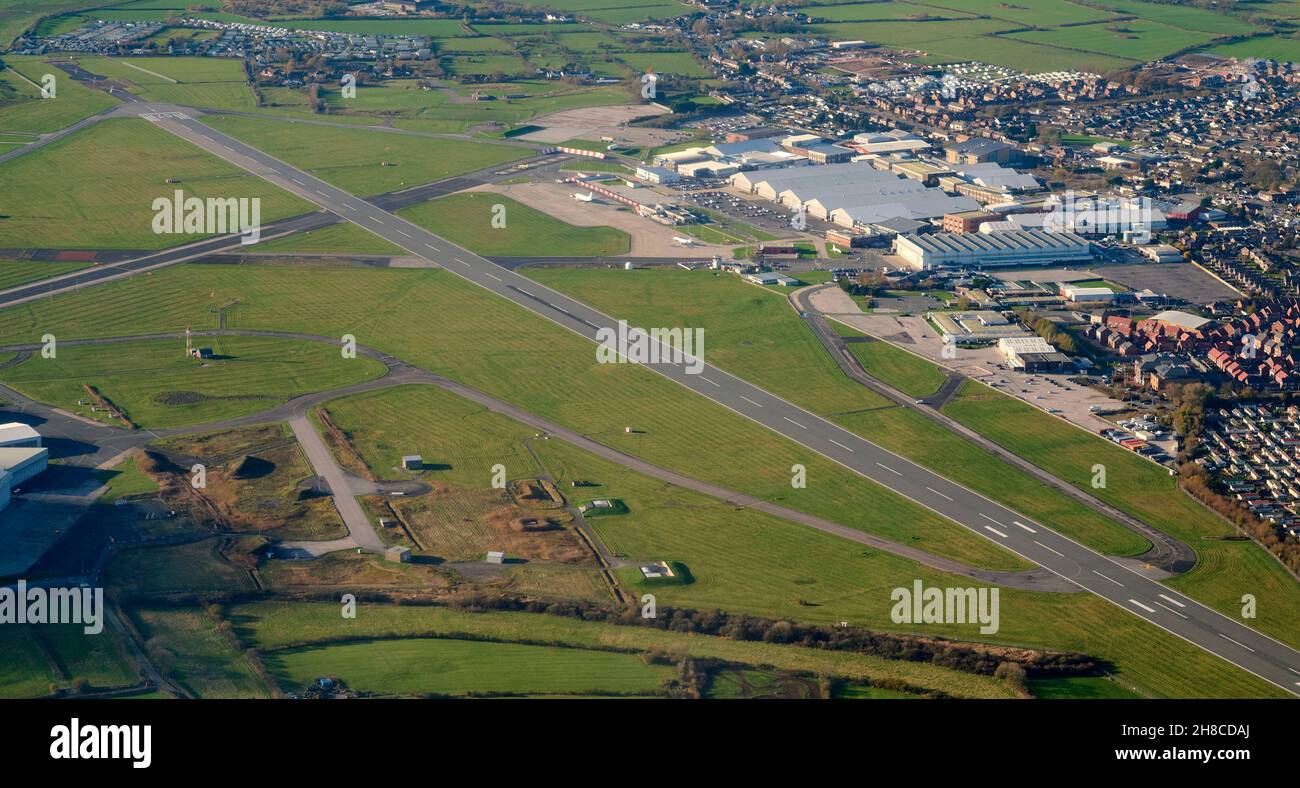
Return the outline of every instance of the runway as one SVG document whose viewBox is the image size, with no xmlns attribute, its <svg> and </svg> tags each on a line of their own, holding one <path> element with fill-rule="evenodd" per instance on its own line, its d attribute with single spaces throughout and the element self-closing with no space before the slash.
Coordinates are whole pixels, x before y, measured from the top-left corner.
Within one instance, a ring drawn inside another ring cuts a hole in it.
<svg viewBox="0 0 1300 788">
<path fill-rule="evenodd" d="M 1300 653 L 1019 514 L 724 371 L 702 363 L 696 375 L 687 370 L 697 366 L 689 359 L 643 364 L 649 369 L 951 520 L 1128 611 L 1292 693 L 1300 696 Z M 595 342 L 598 329 L 617 329 L 617 320 L 442 239 L 405 220 L 207 126 L 181 108 L 134 104 L 159 126 L 224 159 L 298 195 L 420 257 L 439 263 L 447 270 Z"/>
</svg>

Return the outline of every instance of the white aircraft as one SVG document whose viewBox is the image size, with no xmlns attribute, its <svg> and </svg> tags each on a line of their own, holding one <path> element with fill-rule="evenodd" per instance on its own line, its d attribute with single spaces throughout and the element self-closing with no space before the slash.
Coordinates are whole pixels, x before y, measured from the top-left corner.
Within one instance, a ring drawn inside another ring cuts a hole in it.
<svg viewBox="0 0 1300 788">
<path fill-rule="evenodd" d="M 692 246 L 696 240 L 694 238 L 688 237 L 674 236 L 673 240 L 680 245 L 687 246 Z"/>
<path fill-rule="evenodd" d="M 593 193 L 589 192 L 585 194 L 573 193 L 573 198 L 578 201 L 587 202 L 593 202 Z"/>
</svg>

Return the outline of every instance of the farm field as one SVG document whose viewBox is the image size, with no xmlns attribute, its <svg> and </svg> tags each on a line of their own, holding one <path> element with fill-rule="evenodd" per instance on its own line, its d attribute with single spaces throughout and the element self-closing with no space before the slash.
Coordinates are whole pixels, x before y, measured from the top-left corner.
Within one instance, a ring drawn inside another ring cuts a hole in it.
<svg viewBox="0 0 1300 788">
<path fill-rule="evenodd" d="M 26 195 L 26 199 L 7 210 L 8 215 L 0 221 L 0 248 L 110 248 L 159 249 L 202 238 L 196 234 L 156 234 L 152 228 L 154 200 L 182 189 L 187 197 L 260 197 L 263 223 L 312 211 L 314 206 L 183 141 L 142 119 L 106 119 L 28 154 L 0 164 L 0 190 Z"/>
<path fill-rule="evenodd" d="M 194 697 L 247 698 L 268 698 L 271 694 L 248 662 L 216 629 L 213 621 L 201 611 L 193 608 L 141 607 L 129 611 L 135 625 L 145 639 L 145 646 L 158 667 L 184 690 Z"/>
<path fill-rule="evenodd" d="M 883 659 L 862 655 L 722 638 L 536 614 L 508 612 L 463 613 L 440 607 L 369 605 L 364 615 L 351 620 L 340 620 L 336 604 L 308 602 L 290 603 L 272 601 L 233 605 L 226 612 L 241 638 L 257 643 L 264 654 L 338 637 L 417 637 L 458 633 L 503 641 L 540 641 L 576 648 L 677 651 L 699 657 L 773 666 L 778 669 L 828 673 L 862 680 L 899 679 L 919 687 L 936 689 L 962 697 L 1009 697 L 1006 686 L 988 677 L 956 672 L 925 664 Z"/>
<path fill-rule="evenodd" d="M 1083 50 L 1136 61 L 1147 61 L 1164 57 L 1176 51 L 1195 47 L 1213 39 L 1212 34 L 1177 28 L 1155 22 L 1134 20 L 1111 23 L 1103 23 L 1042 31 L 1032 31 L 1011 33 L 1004 36 L 1033 43 Z"/>
<path fill-rule="evenodd" d="M 38 57 L 5 55 L 2 62 L 8 67 L 0 72 L 0 131 L 38 134 L 56 131 L 116 105 L 118 101 L 102 92 L 83 86 L 49 63 L 48 59 Z M 39 86 L 47 73 L 56 76 L 54 98 L 42 99 Z"/>
<path fill-rule="evenodd" d="M 482 193 L 461 193 L 401 209 L 398 215 L 438 235 L 481 255 L 502 257 L 587 256 L 599 257 L 627 254 L 632 242 L 626 232 L 610 227 L 576 227 L 500 194 Z M 504 227 L 493 227 L 497 204 L 504 207 Z"/>
<path fill-rule="evenodd" d="M 298 692 L 317 677 L 326 675 L 340 677 L 351 689 L 377 696 L 510 694 L 517 695 L 573 694 L 578 695 L 653 695 L 676 672 L 670 665 L 648 665 L 639 655 L 574 648 L 436 638 L 418 638 L 372 641 L 281 650 L 266 654 L 267 666 L 283 689 Z"/>
<path fill-rule="evenodd" d="M 21 364 L 0 371 L 0 380 L 29 396 L 92 419 L 100 416 L 78 402 L 92 400 L 82 386 L 90 384 L 141 427 L 172 427 L 218 421 L 268 409 L 300 394 L 339 387 L 378 377 L 384 370 L 382 363 L 363 356 L 343 360 L 337 348 L 329 344 L 255 337 L 198 337 L 195 346 L 212 346 L 215 357 L 202 363 L 184 355 L 184 339 L 124 343 L 101 346 L 63 346 L 53 360 L 35 356 Z"/>
<path fill-rule="evenodd" d="M 373 195 L 435 181 L 525 157 L 527 149 L 467 140 L 422 138 L 390 134 L 368 130 L 291 123 L 283 121 L 231 116 L 206 116 L 204 122 L 273 156 L 357 195 Z"/>
</svg>

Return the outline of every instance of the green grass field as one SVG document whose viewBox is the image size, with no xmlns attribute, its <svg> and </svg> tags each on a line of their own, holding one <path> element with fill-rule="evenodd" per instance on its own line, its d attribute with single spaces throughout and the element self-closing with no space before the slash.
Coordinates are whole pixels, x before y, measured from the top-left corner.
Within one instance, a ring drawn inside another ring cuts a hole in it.
<svg viewBox="0 0 1300 788">
<path fill-rule="evenodd" d="M 848 344 L 849 350 L 870 374 L 904 393 L 914 397 L 925 397 L 935 393 L 946 379 L 945 374 L 936 366 L 886 342 L 877 340 L 866 342 L 852 342 Z M 858 333 L 835 324 L 836 329 L 842 334 L 846 331 L 852 336 Z"/>
<path fill-rule="evenodd" d="M 99 500 L 105 503 L 111 503 L 121 497 L 156 492 L 159 488 L 158 484 L 140 469 L 137 463 L 137 457 L 133 455 L 114 466 L 100 471 L 101 479 L 109 487 Z"/>
<path fill-rule="evenodd" d="M 86 262 L 57 262 L 13 261 L 0 260 L 0 290 L 12 288 L 31 282 L 50 278 L 88 268 L 93 264 Z"/>
<path fill-rule="evenodd" d="M 37 134 L 56 131 L 116 105 L 118 101 L 102 92 L 85 87 L 71 78 L 63 71 L 49 64 L 47 59 L 38 57 L 5 55 L 2 60 L 8 68 L 0 71 L 0 131 Z M 39 87 L 47 73 L 55 76 L 55 95 L 51 98 L 42 98 Z"/>
<path fill-rule="evenodd" d="M 528 153 L 527 149 L 462 140 L 413 137 L 367 130 L 314 125 L 277 120 L 215 115 L 205 117 L 204 122 L 265 152 L 357 195 L 371 195 L 423 184 L 521 158 Z"/>
<path fill-rule="evenodd" d="M 81 56 L 75 61 L 88 71 L 127 83 L 129 90 L 147 100 L 204 108 L 247 111 L 257 108 L 256 98 L 249 84 L 241 62 L 233 59 L 205 57 L 158 57 L 112 58 L 93 56 Z"/>
<path fill-rule="evenodd" d="M 343 680 L 352 689 L 378 696 L 433 694 L 449 695 L 500 694 L 533 695 L 561 694 L 592 695 L 653 695 L 675 672 L 672 666 L 647 664 L 638 655 L 562 647 L 430 638 L 420 638 L 328 645 L 272 652 L 266 656 L 267 667 L 286 691 L 300 691 L 319 676 L 333 676 Z"/>
<path fill-rule="evenodd" d="M 1138 554 L 1150 546 L 1147 541 L 1067 497 L 1047 489 L 1035 479 L 910 410 L 904 409 L 845 377 L 783 296 L 753 287 L 732 276 L 714 276 L 712 272 L 659 269 L 628 272 L 620 270 L 537 268 L 526 270 L 527 275 L 635 325 L 704 327 L 706 359 L 908 458 L 1101 549 L 1118 554 Z M 920 360 L 906 362 L 891 356 L 921 378 L 934 373 L 922 371 Z"/>
<path fill-rule="evenodd" d="M 201 611 L 191 608 L 144 608 L 131 609 L 130 614 L 137 628 L 145 639 L 148 653 L 159 669 L 180 687 L 195 697 L 244 698 L 267 698 L 271 693 L 246 661 L 215 628 L 213 622 Z"/>
<path fill-rule="evenodd" d="M 242 638 L 256 643 L 265 654 L 329 638 L 449 635 L 455 633 L 507 641 L 543 642 L 575 648 L 596 648 L 675 652 L 782 669 L 825 673 L 860 679 L 894 678 L 964 697 L 1009 697 L 1004 685 L 990 678 L 951 671 L 924 664 L 876 658 L 845 652 L 835 652 L 729 639 L 526 613 L 462 613 L 443 608 L 382 605 L 366 605 L 363 614 L 352 620 L 340 619 L 337 605 L 311 602 L 294 603 L 263 602 L 235 605 L 227 613 Z"/>
<path fill-rule="evenodd" d="M 255 247 L 258 254 L 296 254 L 406 256 L 408 252 L 351 222 L 344 221 L 318 229 L 261 242 Z"/>
<path fill-rule="evenodd" d="M 83 384 L 94 386 L 141 427 L 171 427 L 217 421 L 269 409 L 296 395 L 357 383 L 381 375 L 384 365 L 364 356 L 344 360 L 338 348 L 327 344 L 254 337 L 199 337 L 195 345 L 212 347 L 217 357 L 202 362 L 184 357 L 184 339 L 92 346 L 63 346 L 52 360 L 36 355 L 22 364 L 0 371 L 0 379 L 28 396 L 94 419 Z"/>
<path fill-rule="evenodd" d="M 434 233 L 481 255 L 506 257 L 583 256 L 599 257 L 626 254 L 630 248 L 630 237 L 624 231 L 608 227 L 576 227 L 500 194 L 476 192 L 456 194 L 402 209 L 398 215 Z M 504 216 L 504 227 L 495 227 L 493 221 L 495 216 Z"/>
<path fill-rule="evenodd" d="M 255 589 L 247 574 L 221 559 L 218 553 L 220 546 L 218 540 L 207 539 L 182 544 L 134 548 L 115 552 L 105 566 L 105 581 L 110 587 L 145 593 L 250 591 Z"/>
<path fill-rule="evenodd" d="M 15 248 L 124 248 L 159 249 L 198 239 L 202 235 L 158 234 L 152 230 L 154 199 L 171 197 L 176 188 L 184 191 L 186 196 L 260 198 L 262 223 L 314 210 L 314 206 L 189 144 L 141 119 L 108 119 L 18 158 L 0 164 L 0 190 L 25 196 L 22 201 L 8 206 L 0 223 L 0 246 Z"/>
</svg>

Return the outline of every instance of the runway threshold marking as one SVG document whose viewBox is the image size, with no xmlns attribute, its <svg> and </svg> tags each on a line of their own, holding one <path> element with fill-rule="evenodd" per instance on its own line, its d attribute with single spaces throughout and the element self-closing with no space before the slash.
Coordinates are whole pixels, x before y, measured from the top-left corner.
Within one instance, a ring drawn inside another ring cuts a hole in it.
<svg viewBox="0 0 1300 788">
<path fill-rule="evenodd" d="M 984 528 L 989 531 L 1002 538 L 1007 538 L 1007 534 L 1000 531 L 996 529 L 991 526 L 984 526 Z"/>
<path fill-rule="evenodd" d="M 1150 613 L 1156 613 L 1155 609 L 1148 606 L 1134 599 L 1127 600 L 1132 604 Z"/>
</svg>

